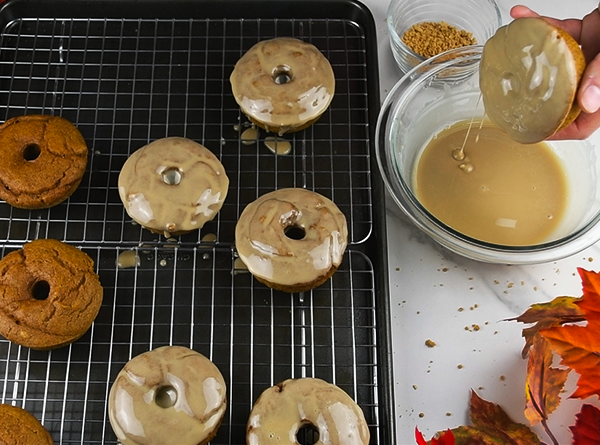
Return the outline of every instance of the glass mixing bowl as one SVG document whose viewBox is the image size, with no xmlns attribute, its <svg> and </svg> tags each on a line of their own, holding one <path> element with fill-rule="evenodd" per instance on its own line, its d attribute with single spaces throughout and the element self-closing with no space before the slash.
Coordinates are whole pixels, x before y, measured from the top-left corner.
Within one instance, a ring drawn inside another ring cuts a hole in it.
<svg viewBox="0 0 600 445">
<path fill-rule="evenodd" d="M 376 153 L 378 164 L 387 187 L 394 201 L 417 226 L 441 245 L 456 253 L 475 260 L 492 263 L 511 264 L 530 264 L 554 261 L 575 254 L 600 240 L 600 162 L 594 148 L 600 145 L 600 131 L 584 141 L 571 141 L 547 142 L 561 162 L 567 180 L 568 200 L 564 218 L 554 232 L 544 243 L 527 246 L 507 246 L 483 242 L 457 232 L 429 213 L 419 202 L 414 193 L 414 174 L 421 153 L 431 138 L 442 130 L 459 121 L 484 118 L 484 110 L 479 88 L 479 64 L 483 46 L 471 46 L 449 51 L 427 60 L 410 71 L 396 84 L 383 103 L 376 129 Z"/>
</svg>

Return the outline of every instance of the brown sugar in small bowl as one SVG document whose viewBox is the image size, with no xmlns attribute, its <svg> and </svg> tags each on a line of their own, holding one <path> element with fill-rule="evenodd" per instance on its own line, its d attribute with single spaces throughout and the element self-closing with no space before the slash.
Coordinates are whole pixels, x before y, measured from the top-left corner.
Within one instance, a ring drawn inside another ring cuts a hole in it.
<svg viewBox="0 0 600 445">
<path fill-rule="evenodd" d="M 427 59 L 444 51 L 470 44 L 484 44 L 495 32 L 502 22 L 500 11 L 494 0 L 392 0 L 389 6 L 387 14 L 387 22 L 392 53 L 401 71 L 405 73 Z M 403 38 L 408 31 L 409 44 L 404 42 Z M 421 26 L 422 29 L 412 30 L 412 26 Z M 475 42 L 470 41 L 469 36 L 473 38 Z M 427 54 L 425 57 L 417 51 Z"/>
</svg>

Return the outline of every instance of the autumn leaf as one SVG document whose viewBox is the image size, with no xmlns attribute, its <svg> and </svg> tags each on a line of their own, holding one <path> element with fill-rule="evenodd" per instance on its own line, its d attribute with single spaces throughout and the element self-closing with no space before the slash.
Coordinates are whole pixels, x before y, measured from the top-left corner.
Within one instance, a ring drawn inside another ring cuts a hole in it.
<svg viewBox="0 0 600 445">
<path fill-rule="evenodd" d="M 418 445 L 427 445 L 427 443 L 424 437 L 417 427 L 415 427 L 415 433 L 417 444 Z"/>
<path fill-rule="evenodd" d="M 439 433 L 437 438 L 435 437 L 431 439 L 430 445 L 455 445 L 454 437 L 451 431 L 447 429 L 447 431 Z M 415 427 L 415 432 L 417 443 L 417 445 L 427 445 L 427 442 L 421 432 Z"/>
<path fill-rule="evenodd" d="M 540 445 L 540 440 L 527 426 L 513 421 L 502 409 L 499 405 L 486 401 L 478 396 L 474 391 L 472 390 L 469 409 L 472 426 L 461 426 L 450 430 L 453 436 L 455 445 Z M 446 444 L 446 442 L 441 442 L 441 444 Z M 420 445 L 422 442 L 416 442 Z M 432 445 L 436 443 L 432 441 Z"/>
<path fill-rule="evenodd" d="M 574 426 L 569 427 L 572 433 L 573 437 L 572 445 L 596 445 L 600 444 L 600 410 L 592 405 L 584 404 L 576 417 L 576 422 Z"/>
<path fill-rule="evenodd" d="M 526 389 L 526 400 L 525 415 L 531 425 L 546 421 L 549 415 L 559 406 L 561 400 L 560 395 L 570 371 L 569 369 L 560 369 L 552 367 L 553 354 L 547 341 L 539 334 L 534 336 L 533 341 L 533 345 L 528 363 L 527 373 L 525 385 Z"/>
<path fill-rule="evenodd" d="M 516 321 L 528 324 L 533 324 L 535 325 L 524 329 L 522 334 L 526 341 L 526 343 L 522 351 L 522 358 L 526 358 L 533 343 L 533 338 L 541 329 L 545 329 L 567 323 L 572 323 L 584 321 L 583 312 L 576 303 L 580 298 L 563 296 L 556 298 L 550 302 L 546 303 L 533 304 L 528 310 L 518 317 L 507 319 L 509 321 Z"/>
<path fill-rule="evenodd" d="M 587 322 L 584 326 L 578 325 L 571 325 L 555 327 L 540 330 L 540 334 L 548 340 L 552 349 L 560 355 L 562 364 L 576 371 L 579 375 L 577 388 L 570 397 L 584 399 L 592 395 L 600 395 L 600 275 L 596 273 L 578 269 L 583 285 L 583 297 L 576 303 L 583 312 Z"/>
</svg>

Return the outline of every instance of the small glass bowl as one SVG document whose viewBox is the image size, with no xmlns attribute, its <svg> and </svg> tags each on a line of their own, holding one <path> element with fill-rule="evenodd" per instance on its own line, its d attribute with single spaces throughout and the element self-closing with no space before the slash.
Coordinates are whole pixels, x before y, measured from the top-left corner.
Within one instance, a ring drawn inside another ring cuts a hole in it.
<svg viewBox="0 0 600 445">
<path fill-rule="evenodd" d="M 500 11 L 494 0 L 392 0 L 388 8 L 387 19 L 391 46 L 394 57 L 402 72 L 405 73 L 427 59 L 412 51 L 407 45 L 402 42 L 402 36 L 412 25 L 423 22 L 445 22 L 459 29 L 463 29 L 472 33 L 478 44 L 483 45 L 496 31 L 502 22 Z"/>
<path fill-rule="evenodd" d="M 568 191 L 568 200 L 563 219 L 552 235 L 542 244 L 514 247 L 483 242 L 460 233 L 438 220 L 421 205 L 414 192 L 414 176 L 420 155 L 433 136 L 456 122 L 483 118 L 484 112 L 479 86 L 479 64 L 483 46 L 468 46 L 443 53 L 427 60 L 403 76 L 390 92 L 382 106 L 377 124 L 375 141 L 377 162 L 389 192 L 396 203 L 415 225 L 443 246 L 456 253 L 477 261 L 502 264 L 530 264 L 550 262 L 575 254 L 600 240 L 600 163 L 597 153 L 600 146 L 600 130 L 584 141 L 552 141 L 547 143 L 559 159 L 565 172 Z"/>
</svg>

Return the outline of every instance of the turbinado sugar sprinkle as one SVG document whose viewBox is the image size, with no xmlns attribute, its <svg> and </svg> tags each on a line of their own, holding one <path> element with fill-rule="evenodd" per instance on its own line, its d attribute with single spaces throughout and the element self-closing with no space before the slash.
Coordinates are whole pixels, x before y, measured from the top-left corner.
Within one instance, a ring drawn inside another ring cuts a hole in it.
<svg viewBox="0 0 600 445">
<path fill-rule="evenodd" d="M 442 21 L 443 22 L 421 22 L 411 26 L 403 35 L 402 40 L 408 47 L 416 53 L 426 58 L 434 56 L 448 50 L 465 46 L 477 44 L 476 40 L 471 33 L 465 30 L 461 30 L 452 25 Z"/>
</svg>

